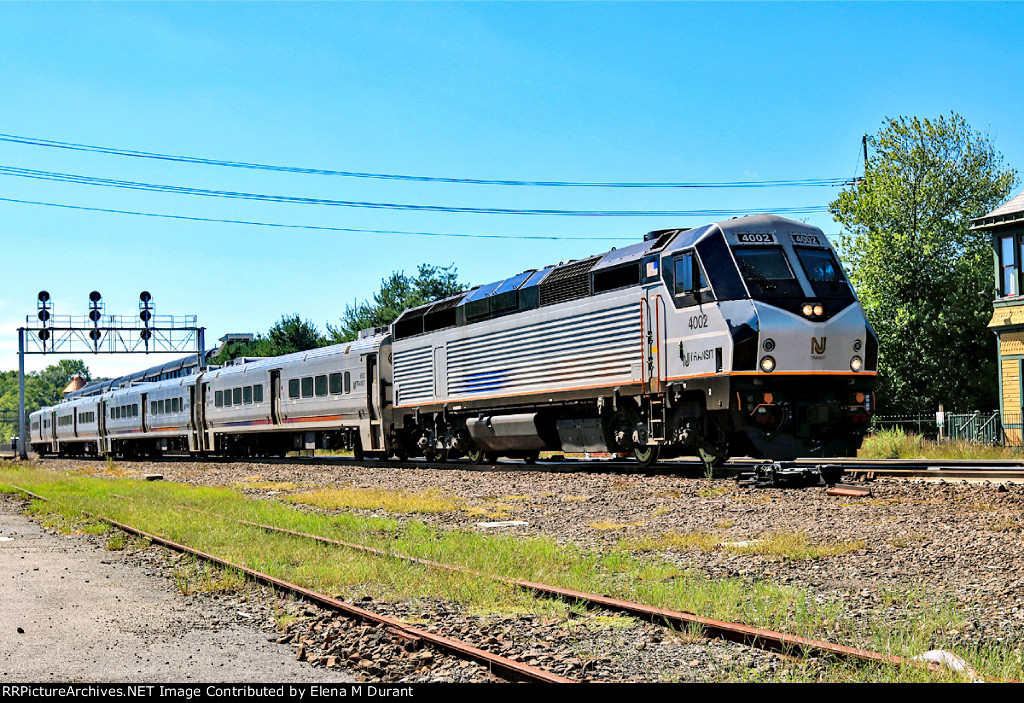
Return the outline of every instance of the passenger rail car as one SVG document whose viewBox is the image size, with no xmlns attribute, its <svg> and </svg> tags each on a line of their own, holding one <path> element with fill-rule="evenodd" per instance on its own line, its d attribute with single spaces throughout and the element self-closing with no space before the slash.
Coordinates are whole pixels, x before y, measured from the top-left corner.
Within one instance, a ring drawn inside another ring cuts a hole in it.
<svg viewBox="0 0 1024 703">
<path fill-rule="evenodd" d="M 42 410 L 32 415 L 32 444 L 35 451 L 153 453 L 172 450 L 229 455 L 280 454 L 293 449 L 350 448 L 358 455 L 448 457 L 466 456 L 476 462 L 507 455 L 532 461 L 544 450 L 631 454 L 644 465 L 662 456 L 699 455 L 711 465 L 738 454 L 771 459 L 855 454 L 871 416 L 878 352 L 877 341 L 825 235 L 816 227 L 764 214 L 688 229 L 651 232 L 644 242 L 589 258 L 525 272 L 404 312 L 391 327 L 365 331 L 352 343 L 214 369 L 195 376 L 136 386 Z M 65 419 L 69 407 L 94 407 L 95 426 Z"/>
</svg>

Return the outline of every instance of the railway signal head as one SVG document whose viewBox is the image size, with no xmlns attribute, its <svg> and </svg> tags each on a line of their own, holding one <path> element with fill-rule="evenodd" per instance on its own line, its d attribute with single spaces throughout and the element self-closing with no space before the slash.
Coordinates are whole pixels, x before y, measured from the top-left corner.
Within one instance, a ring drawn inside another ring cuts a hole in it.
<svg viewBox="0 0 1024 703">
<path fill-rule="evenodd" d="M 89 294 L 89 298 L 91 302 L 95 305 L 100 301 L 102 296 L 99 292 L 94 290 Z"/>
<path fill-rule="evenodd" d="M 46 304 L 50 299 L 50 294 L 44 290 L 39 292 L 37 297 L 39 302 Z"/>
<path fill-rule="evenodd" d="M 153 316 L 152 295 L 147 291 L 142 291 L 139 296 L 140 303 L 139 306 L 140 311 L 139 316 L 142 321 L 147 325 L 148 325 Z"/>
</svg>

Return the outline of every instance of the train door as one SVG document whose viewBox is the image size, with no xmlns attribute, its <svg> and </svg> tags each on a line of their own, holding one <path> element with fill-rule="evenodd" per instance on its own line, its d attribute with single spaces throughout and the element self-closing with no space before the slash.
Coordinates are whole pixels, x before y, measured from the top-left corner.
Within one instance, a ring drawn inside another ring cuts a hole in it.
<svg viewBox="0 0 1024 703">
<path fill-rule="evenodd" d="M 370 447 L 364 448 L 369 451 L 376 451 L 382 449 L 381 396 L 382 383 L 378 376 L 378 356 L 375 352 L 366 356 L 366 379 L 367 397 L 366 401 L 370 423 Z"/>
<path fill-rule="evenodd" d="M 270 374 L 270 397 L 271 423 L 275 426 L 281 424 L 281 395 L 282 397 L 281 373 L 281 369 L 273 369 Z"/>
<path fill-rule="evenodd" d="M 59 444 L 57 440 L 57 414 L 55 410 L 49 414 L 49 419 L 48 436 L 52 450 L 53 451 L 59 451 Z"/>
<path fill-rule="evenodd" d="M 106 454 L 108 450 L 106 435 L 106 424 L 107 402 L 101 399 L 97 404 L 96 410 L 97 414 L 97 450 L 99 454 Z"/>
<path fill-rule="evenodd" d="M 141 410 L 140 408 L 141 422 L 141 428 L 144 434 L 150 430 L 148 400 L 148 394 L 142 393 L 140 398 Z"/>
<path fill-rule="evenodd" d="M 665 374 L 665 340 L 667 320 L 666 304 L 663 296 L 655 287 L 646 291 L 642 304 L 642 347 L 643 351 L 642 376 L 645 394 L 658 394 L 662 393 Z"/>
<path fill-rule="evenodd" d="M 199 412 L 199 403 L 197 399 L 197 395 L 202 396 L 202 383 L 199 382 L 188 386 L 189 417 L 186 421 L 186 427 L 188 438 L 188 450 L 191 452 L 199 451 L 200 447 L 199 442 L 198 424 Z"/>
</svg>

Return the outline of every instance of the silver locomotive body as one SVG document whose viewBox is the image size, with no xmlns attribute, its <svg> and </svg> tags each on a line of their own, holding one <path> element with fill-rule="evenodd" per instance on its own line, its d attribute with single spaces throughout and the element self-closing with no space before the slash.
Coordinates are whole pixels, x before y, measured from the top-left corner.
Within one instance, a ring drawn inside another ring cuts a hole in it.
<svg viewBox="0 0 1024 703">
<path fill-rule="evenodd" d="M 642 462 L 679 454 L 700 454 L 711 463 L 736 453 L 771 459 L 856 453 L 870 416 L 878 344 L 825 236 L 815 227 L 772 216 L 757 216 L 686 230 L 657 231 L 644 243 L 556 267 L 523 273 L 404 313 L 394 326 L 394 428 L 389 441 L 404 454 L 466 454 L 478 461 L 488 454 L 534 458 L 542 450 L 631 453 Z"/>
</svg>

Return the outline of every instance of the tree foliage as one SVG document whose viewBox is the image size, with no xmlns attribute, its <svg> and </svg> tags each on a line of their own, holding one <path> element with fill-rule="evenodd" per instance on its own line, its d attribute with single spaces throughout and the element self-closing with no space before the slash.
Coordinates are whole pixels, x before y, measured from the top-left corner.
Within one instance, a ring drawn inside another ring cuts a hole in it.
<svg viewBox="0 0 1024 703">
<path fill-rule="evenodd" d="M 993 252 L 988 234 L 970 230 L 970 218 L 981 217 L 1007 198 L 1016 182 L 1016 170 L 1007 167 L 986 136 L 972 130 L 956 113 L 933 120 L 901 117 L 887 119 L 878 133 L 868 140 L 875 153 L 865 167 L 864 179 L 846 190 L 829 206 L 834 217 L 848 230 L 841 241 L 841 255 L 880 343 L 878 406 L 884 412 L 933 412 L 941 402 L 948 409 L 987 409 L 997 405 L 994 335 L 985 327 L 991 315 L 991 302 L 977 293 L 994 289 Z"/>
<path fill-rule="evenodd" d="M 407 276 L 404 271 L 392 273 L 390 277 L 382 280 L 381 289 L 374 295 L 372 300 L 347 306 L 338 327 L 327 325 L 328 333 L 332 344 L 355 340 L 360 330 L 392 323 L 404 310 L 455 294 L 466 289 L 459 281 L 455 266 L 441 267 L 423 264 L 418 269 L 415 277 Z"/>
<path fill-rule="evenodd" d="M 63 398 L 63 391 L 77 372 L 88 382 L 92 380 L 91 373 L 82 360 L 61 360 L 56 364 L 46 367 L 43 371 L 27 373 L 25 379 L 26 416 L 42 407 L 55 404 Z M 17 414 L 19 406 L 19 394 L 18 371 L 0 372 L 0 419 L 0 442 L 7 442 L 10 437 L 18 434 Z"/>
<path fill-rule="evenodd" d="M 267 335 L 258 334 L 252 342 L 228 342 L 212 363 L 221 364 L 240 356 L 259 357 L 278 356 L 319 347 L 328 343 L 327 338 L 321 334 L 315 324 L 307 320 L 302 320 L 298 314 L 284 316 L 268 330 Z"/>
</svg>

